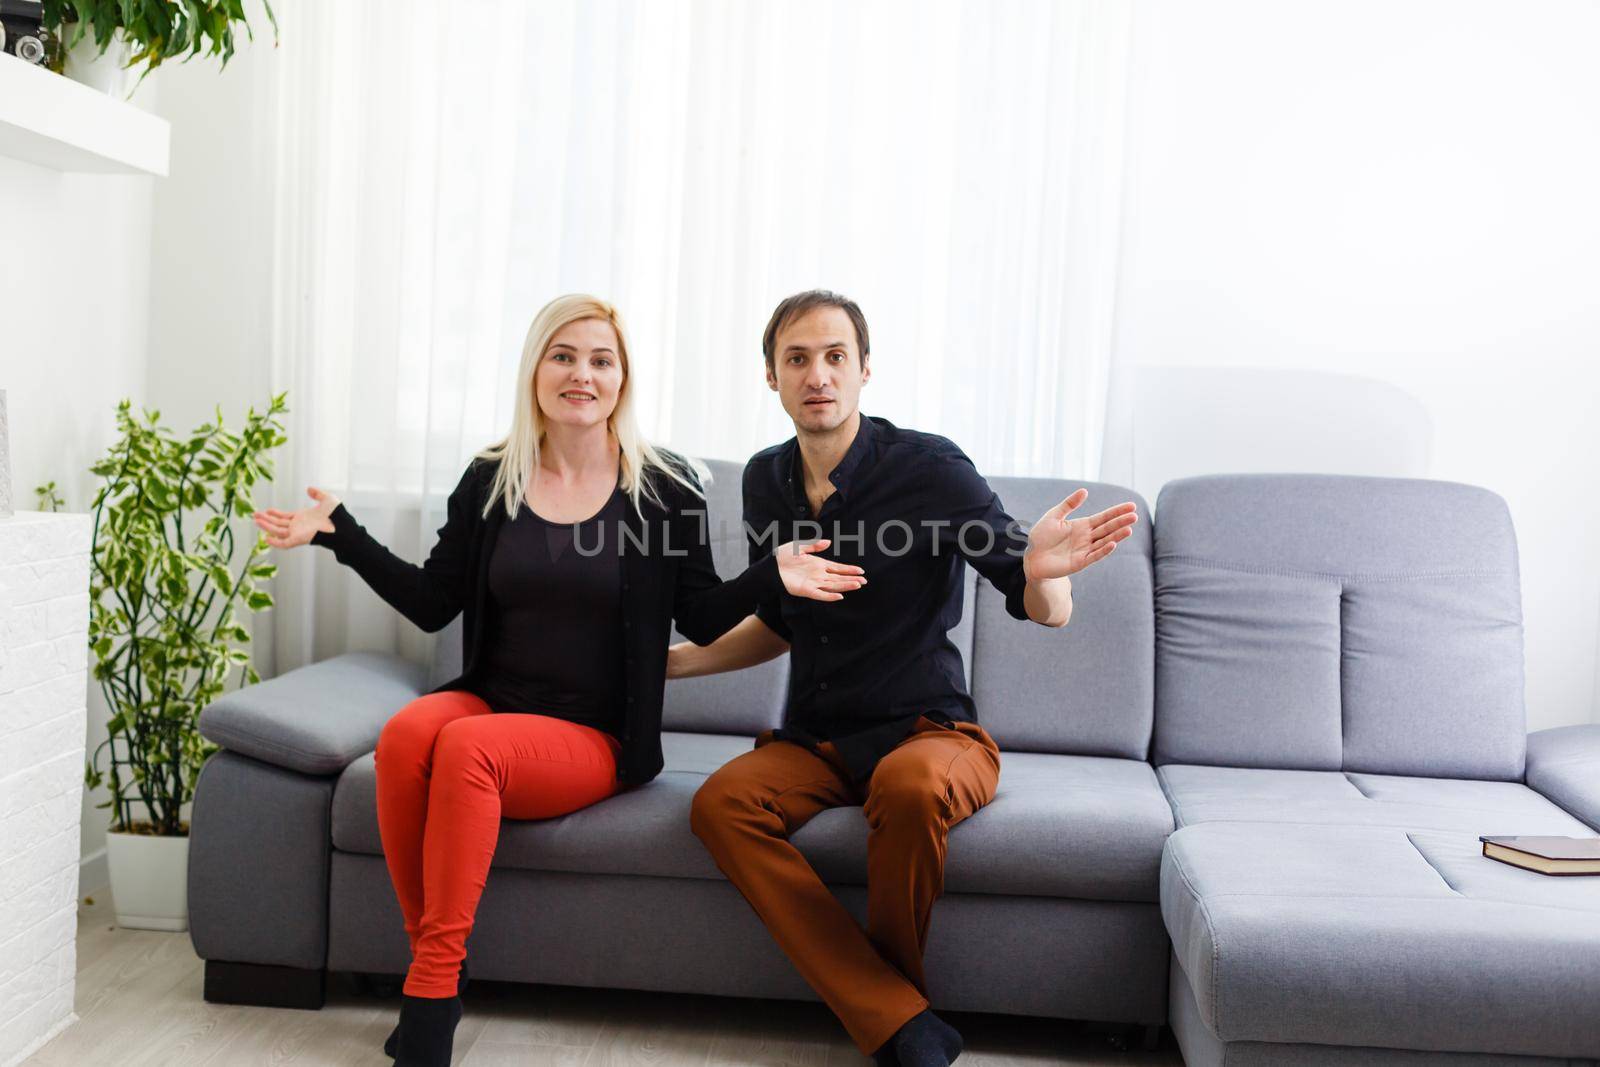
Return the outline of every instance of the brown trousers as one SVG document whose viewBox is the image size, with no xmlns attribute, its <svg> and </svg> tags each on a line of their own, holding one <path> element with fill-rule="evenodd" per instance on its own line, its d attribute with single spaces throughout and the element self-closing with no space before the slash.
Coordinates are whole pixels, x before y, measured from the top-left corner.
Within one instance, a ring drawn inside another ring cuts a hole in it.
<svg viewBox="0 0 1600 1067">
<path fill-rule="evenodd" d="M 978 724 L 961 722 L 947 727 L 923 717 L 905 739 L 879 762 L 865 787 L 852 783 L 832 743 L 822 743 L 817 751 L 762 733 L 752 751 L 733 759 L 710 776 L 694 797 L 690 825 L 726 876 L 746 898 L 799 972 L 837 1015 L 858 1047 L 870 1056 L 908 1020 L 927 1007 L 923 955 L 932 905 L 942 892 L 948 830 L 993 799 L 1001 764 L 997 745 Z M 868 824 L 868 924 L 865 933 L 787 838 L 825 808 L 862 804 Z"/>
</svg>

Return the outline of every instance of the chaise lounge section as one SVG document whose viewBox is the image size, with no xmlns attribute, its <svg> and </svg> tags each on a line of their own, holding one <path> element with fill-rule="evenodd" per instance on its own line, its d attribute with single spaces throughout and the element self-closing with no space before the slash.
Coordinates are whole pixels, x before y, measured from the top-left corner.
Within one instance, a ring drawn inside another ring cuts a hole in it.
<svg viewBox="0 0 1600 1067">
<path fill-rule="evenodd" d="M 1594 835 L 1592 794 L 1600 771 L 1588 726 L 1525 736 L 1519 587 L 1515 539 L 1503 500 L 1484 490 L 1441 482 L 1300 476 L 1194 478 L 1170 484 L 1158 498 L 1156 535 L 1157 699 L 1154 763 L 1179 825 L 1163 854 L 1161 905 L 1172 943 L 1171 1021 L 1189 1064 L 1565 1064 L 1600 1052 L 1600 879 L 1548 877 L 1482 858 L 1479 834 Z M 1567 811 L 1529 783 L 1567 802 Z"/>
</svg>

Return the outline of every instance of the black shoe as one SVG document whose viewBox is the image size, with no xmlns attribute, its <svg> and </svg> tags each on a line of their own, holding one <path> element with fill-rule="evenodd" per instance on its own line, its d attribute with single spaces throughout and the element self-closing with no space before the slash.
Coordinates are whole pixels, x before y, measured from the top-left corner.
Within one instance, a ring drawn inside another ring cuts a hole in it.
<svg viewBox="0 0 1600 1067">
<path fill-rule="evenodd" d="M 385 1054 L 392 1058 L 397 1055 L 399 1028 L 398 1024 L 385 1041 L 383 1048 Z M 469 983 L 468 968 L 467 962 L 464 958 L 460 968 L 457 997 L 462 996 Z"/>
<path fill-rule="evenodd" d="M 449 1067 L 452 1058 L 453 1034 L 462 1015 L 462 1004 L 459 996 L 444 998 L 423 998 L 403 995 L 397 1038 L 396 1067 Z"/>
<path fill-rule="evenodd" d="M 958 1058 L 964 1047 L 960 1034 L 929 1009 L 925 1009 L 902 1026 L 888 1042 L 872 1055 L 879 1066 L 894 1065 L 898 1067 L 947 1067 Z"/>
</svg>

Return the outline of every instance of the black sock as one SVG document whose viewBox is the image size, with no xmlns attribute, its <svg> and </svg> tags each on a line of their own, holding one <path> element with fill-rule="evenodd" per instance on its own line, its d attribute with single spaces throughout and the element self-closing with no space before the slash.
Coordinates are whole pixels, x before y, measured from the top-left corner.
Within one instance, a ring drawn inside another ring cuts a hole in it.
<svg viewBox="0 0 1600 1067">
<path fill-rule="evenodd" d="M 945 1067 L 954 1062 L 963 1050 L 963 1042 L 958 1032 L 927 1008 L 905 1023 L 873 1057 L 881 1064 L 896 1064 L 900 1067 Z M 882 1058 L 887 1053 L 890 1058 Z"/>
<path fill-rule="evenodd" d="M 453 1035 L 463 1012 L 459 995 L 443 998 L 421 998 L 403 994 L 400 1023 L 398 1028 L 396 1067 L 449 1067 L 452 1057 Z"/>
<path fill-rule="evenodd" d="M 393 1059 L 397 1054 L 399 1031 L 399 1027 L 397 1024 L 387 1038 L 383 1047 L 384 1053 Z M 463 959 L 459 972 L 457 996 L 462 996 L 469 983 L 467 960 Z"/>
</svg>

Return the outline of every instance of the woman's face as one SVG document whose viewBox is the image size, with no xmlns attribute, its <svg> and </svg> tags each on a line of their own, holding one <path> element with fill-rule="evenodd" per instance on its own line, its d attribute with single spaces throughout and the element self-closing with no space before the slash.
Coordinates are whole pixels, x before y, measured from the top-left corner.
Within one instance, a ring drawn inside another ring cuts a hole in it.
<svg viewBox="0 0 1600 1067">
<path fill-rule="evenodd" d="M 605 424 L 616 407 L 624 381 L 618 337 L 612 324 L 600 319 L 582 319 L 566 325 L 555 334 L 536 367 L 533 382 L 536 401 L 547 420 L 576 428 Z"/>
</svg>

